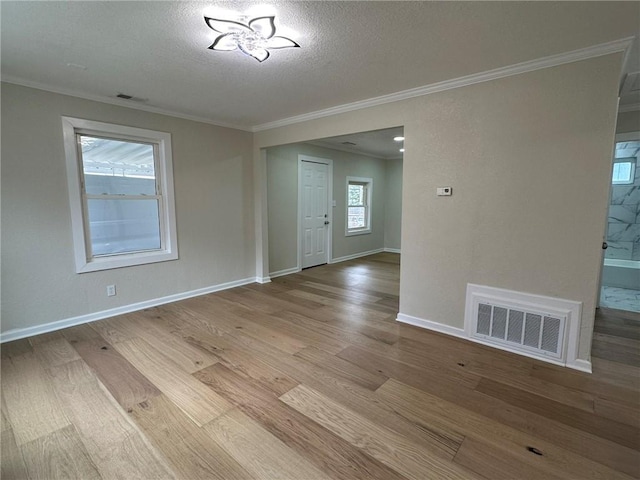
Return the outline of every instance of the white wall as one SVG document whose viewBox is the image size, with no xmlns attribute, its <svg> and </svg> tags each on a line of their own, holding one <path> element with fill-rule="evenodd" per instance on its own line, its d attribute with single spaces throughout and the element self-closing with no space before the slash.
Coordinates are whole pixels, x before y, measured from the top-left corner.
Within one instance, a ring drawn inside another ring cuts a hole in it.
<svg viewBox="0 0 640 480">
<path fill-rule="evenodd" d="M 255 257 L 251 160 L 251 133 L 114 106 L 3 83 L 2 91 L 2 332 L 71 318 L 148 300 L 255 276 Z M 91 273 L 75 274 L 61 120 L 62 115 L 168 132 L 172 135 L 179 260 Z M 110 284 L 117 284 L 117 297 L 106 297 L 106 287 Z"/>
<path fill-rule="evenodd" d="M 392 171 L 394 183 L 391 187 L 391 193 L 388 192 L 388 161 L 308 144 L 294 144 L 268 148 L 267 153 L 267 197 L 269 221 L 268 233 L 270 273 L 294 268 L 298 265 L 297 252 L 297 244 L 298 154 L 333 160 L 333 197 L 337 206 L 333 208 L 332 231 L 332 260 L 342 257 L 378 249 L 384 248 L 386 235 L 399 239 L 399 221 L 395 220 L 389 228 L 386 223 L 386 203 L 390 197 L 394 199 L 392 208 L 395 212 L 398 208 L 398 197 L 401 192 L 401 175 L 397 175 L 397 168 Z M 346 176 L 353 176 L 373 178 L 372 220 L 372 233 L 353 236 L 345 236 L 346 212 Z"/>
<path fill-rule="evenodd" d="M 258 200 L 263 195 L 264 183 L 261 148 L 404 124 L 405 146 L 403 169 L 402 259 L 400 297 L 400 312 L 455 328 L 463 328 L 466 285 L 474 283 L 583 302 L 578 358 L 589 360 L 604 229 L 614 133 L 621 54 L 613 54 L 355 111 L 255 133 L 254 156 Z M 256 224 L 258 236 L 258 270 L 265 270 L 265 255 L 260 255 L 266 212 L 259 209 Z M 453 197 L 435 197 L 435 188 L 444 185 L 453 186 Z"/>
</svg>

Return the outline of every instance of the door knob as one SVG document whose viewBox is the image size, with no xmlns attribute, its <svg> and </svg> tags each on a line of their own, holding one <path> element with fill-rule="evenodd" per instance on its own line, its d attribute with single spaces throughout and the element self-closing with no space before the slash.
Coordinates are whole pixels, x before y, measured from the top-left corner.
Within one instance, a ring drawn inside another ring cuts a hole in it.
<svg viewBox="0 0 640 480">
<path fill-rule="evenodd" d="M 605 250 L 608 248 L 608 244 L 607 242 L 603 242 L 602 245 L 602 249 Z"/>
<path fill-rule="evenodd" d="M 331 222 L 328 221 L 325 221 L 324 224 L 327 225 Z"/>
</svg>

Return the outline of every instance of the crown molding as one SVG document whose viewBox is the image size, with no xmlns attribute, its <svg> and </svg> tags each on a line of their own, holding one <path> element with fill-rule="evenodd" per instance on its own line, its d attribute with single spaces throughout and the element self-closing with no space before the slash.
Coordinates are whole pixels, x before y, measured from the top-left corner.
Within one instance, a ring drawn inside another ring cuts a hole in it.
<svg viewBox="0 0 640 480">
<path fill-rule="evenodd" d="M 629 104 L 620 106 L 618 110 L 618 113 L 624 113 L 631 112 L 640 111 L 640 103 L 635 103 L 633 104 Z"/>
<path fill-rule="evenodd" d="M 294 124 L 371 107 L 454 89 L 556 66 L 620 52 L 624 52 L 626 58 L 635 37 L 627 37 L 622 39 L 568 52 L 512 65 L 449 80 L 373 98 L 346 104 L 254 126 L 251 131 L 257 132 Z"/>
<path fill-rule="evenodd" d="M 55 87 L 45 84 L 21 78 L 3 74 L 0 78 L 1 82 L 8 83 L 31 88 L 74 97 L 113 105 L 121 107 L 174 117 L 221 127 L 251 132 L 251 127 L 226 123 L 217 121 L 204 117 L 195 116 L 167 109 L 164 109 L 143 104 L 137 104 L 130 101 L 97 95 L 79 92 L 69 89 Z"/>
<path fill-rule="evenodd" d="M 69 89 L 55 87 L 45 84 L 7 75 L 1 75 L 0 81 L 50 92 L 152 113 L 160 114 L 217 126 L 251 132 L 258 132 L 339 114 L 445 91 L 556 66 L 620 52 L 624 52 L 626 62 L 630 49 L 635 37 L 627 37 L 621 39 L 572 51 L 457 78 L 398 92 L 303 114 L 253 126 L 239 125 L 216 121 L 209 118 L 196 116 L 142 104 L 137 104 L 109 97 L 79 92 Z M 639 107 L 635 104 L 621 107 L 619 112 L 635 111 Z"/>
</svg>

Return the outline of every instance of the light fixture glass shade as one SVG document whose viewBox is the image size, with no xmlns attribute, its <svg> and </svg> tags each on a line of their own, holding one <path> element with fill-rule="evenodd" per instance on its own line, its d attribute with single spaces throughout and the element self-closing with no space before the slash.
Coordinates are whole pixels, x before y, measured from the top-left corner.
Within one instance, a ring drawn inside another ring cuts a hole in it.
<svg viewBox="0 0 640 480">
<path fill-rule="evenodd" d="M 269 57 L 268 49 L 278 49 L 294 47 L 301 47 L 296 42 L 288 38 L 275 35 L 276 30 L 274 16 L 258 17 L 250 20 L 247 24 L 237 21 L 218 19 L 205 16 L 205 21 L 210 28 L 220 34 L 208 48 L 219 51 L 232 51 L 237 49 L 246 55 L 251 56 L 261 63 Z"/>
</svg>

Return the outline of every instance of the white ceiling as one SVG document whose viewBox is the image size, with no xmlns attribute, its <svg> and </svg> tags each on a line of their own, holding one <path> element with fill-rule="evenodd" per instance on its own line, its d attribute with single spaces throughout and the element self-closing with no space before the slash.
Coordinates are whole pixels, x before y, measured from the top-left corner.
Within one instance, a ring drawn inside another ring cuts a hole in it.
<svg viewBox="0 0 640 480">
<path fill-rule="evenodd" d="M 395 137 L 402 137 L 404 129 L 403 127 L 392 128 L 344 135 L 307 142 L 316 145 L 342 151 L 361 154 L 383 159 L 402 159 L 404 154 L 398 150 L 404 146 L 404 142 L 393 141 Z"/>
<path fill-rule="evenodd" d="M 1 68 L 3 80 L 96 98 L 112 98 L 120 92 L 146 99 L 146 106 L 222 124 L 250 128 L 265 123 L 569 51 L 640 34 L 640 2 L 535 2 L 305 1 L 269 2 L 277 13 L 276 25 L 300 44 L 301 48 L 277 50 L 262 64 L 237 52 L 217 52 L 207 49 L 216 35 L 203 21 L 204 10 L 214 6 L 243 13 L 257 4 L 250 2 L 124 2 L 116 1 L 22 2 L 1 1 Z M 627 71 L 640 71 L 640 59 L 632 54 Z"/>
</svg>

